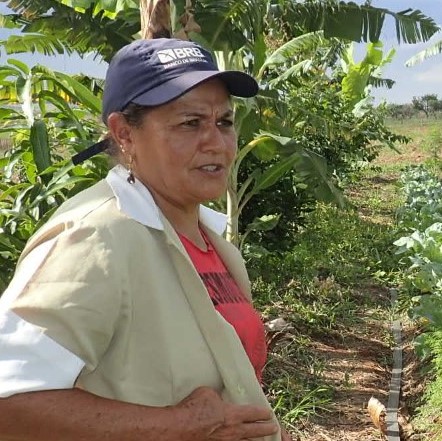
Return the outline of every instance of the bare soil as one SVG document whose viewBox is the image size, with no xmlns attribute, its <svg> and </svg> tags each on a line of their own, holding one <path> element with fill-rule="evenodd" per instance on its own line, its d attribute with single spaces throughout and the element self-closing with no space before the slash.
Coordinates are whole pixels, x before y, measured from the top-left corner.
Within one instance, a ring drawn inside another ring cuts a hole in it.
<svg viewBox="0 0 442 441">
<path fill-rule="evenodd" d="M 384 439 L 381 432 L 377 429 L 371 420 L 367 408 L 368 403 L 371 397 L 375 397 L 381 402 L 387 404 L 390 378 L 391 354 L 391 348 L 389 342 L 389 324 L 379 320 L 375 312 L 368 310 L 360 310 L 361 321 L 357 326 L 339 331 L 339 335 L 333 336 L 326 342 L 317 342 L 316 349 L 318 356 L 325 356 L 328 362 L 323 375 L 333 386 L 336 391 L 330 409 L 306 423 L 295 437 L 299 441 L 347 441 L 371 441 Z M 378 297 L 381 304 L 387 305 L 389 301 L 389 290 L 378 287 L 367 287 L 365 291 L 359 294 Z"/>
</svg>

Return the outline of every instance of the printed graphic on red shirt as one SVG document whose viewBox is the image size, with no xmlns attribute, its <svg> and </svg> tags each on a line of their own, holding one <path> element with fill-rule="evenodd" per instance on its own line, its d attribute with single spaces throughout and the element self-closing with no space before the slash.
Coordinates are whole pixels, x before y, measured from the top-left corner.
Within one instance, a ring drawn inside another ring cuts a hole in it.
<svg viewBox="0 0 442 441">
<path fill-rule="evenodd" d="M 258 380 L 261 381 L 262 373 L 266 360 L 267 352 L 263 323 L 259 315 L 241 291 L 212 246 L 208 242 L 208 250 L 204 252 L 183 236 L 179 236 L 207 289 L 216 310 L 234 327 L 255 370 Z"/>
</svg>

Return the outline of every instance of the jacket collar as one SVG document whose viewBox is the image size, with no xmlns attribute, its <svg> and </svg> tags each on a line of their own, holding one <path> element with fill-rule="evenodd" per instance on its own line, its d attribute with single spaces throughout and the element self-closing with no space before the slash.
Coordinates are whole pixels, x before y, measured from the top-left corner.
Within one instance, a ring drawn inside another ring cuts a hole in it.
<svg viewBox="0 0 442 441">
<path fill-rule="evenodd" d="M 127 172 L 123 166 L 118 165 L 109 171 L 106 180 L 116 197 L 119 210 L 129 217 L 146 226 L 160 230 L 165 230 L 161 217 L 160 209 L 156 204 L 149 190 L 137 179 L 134 184 L 127 183 Z M 227 216 L 224 214 L 211 209 L 203 205 L 200 205 L 200 221 L 207 227 L 220 235 L 225 231 L 227 223 Z"/>
</svg>

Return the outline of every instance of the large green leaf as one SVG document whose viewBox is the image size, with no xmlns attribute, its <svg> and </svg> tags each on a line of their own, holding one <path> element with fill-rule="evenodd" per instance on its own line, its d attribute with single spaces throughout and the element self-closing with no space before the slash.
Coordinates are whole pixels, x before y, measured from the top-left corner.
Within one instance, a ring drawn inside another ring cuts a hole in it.
<svg viewBox="0 0 442 441">
<path fill-rule="evenodd" d="M 280 180 L 280 178 L 290 170 L 299 159 L 299 155 L 296 153 L 288 157 L 280 159 L 275 163 L 266 168 L 262 173 L 260 172 L 254 174 L 254 184 L 251 190 L 246 194 L 244 188 L 241 189 L 242 199 L 238 208 L 238 213 L 241 213 L 244 207 L 250 200 L 250 199 L 261 191 L 270 187 Z"/>
<path fill-rule="evenodd" d="M 2 80 L 7 77 L 12 76 L 18 76 L 23 74 L 23 72 L 15 67 L 5 65 L 1 65 L 3 66 L 0 66 L 0 80 Z"/>
<path fill-rule="evenodd" d="M 418 305 L 413 308 L 413 318 L 424 317 L 428 319 L 431 323 L 433 325 L 440 329 L 442 328 L 442 300 L 439 296 L 432 294 L 427 294 L 419 297 Z"/>
<path fill-rule="evenodd" d="M 299 155 L 297 153 L 282 159 L 275 164 L 273 164 L 266 169 L 255 183 L 255 185 L 252 191 L 256 194 L 260 191 L 265 189 L 273 185 L 286 173 L 290 170 L 299 159 Z"/>
<path fill-rule="evenodd" d="M 341 207 L 345 207 L 345 200 L 342 193 L 334 184 L 331 179 L 326 160 L 321 156 L 314 152 L 304 149 L 300 151 L 299 159 L 296 165 L 296 171 L 303 174 L 314 182 L 314 191 L 318 199 L 321 200 L 334 203 Z"/>
<path fill-rule="evenodd" d="M 292 64 L 288 69 L 284 69 L 278 76 L 270 80 L 271 87 L 277 88 L 280 84 L 288 81 L 291 79 L 302 76 L 310 72 L 316 68 L 315 64 L 314 64 L 312 59 L 307 58 L 307 59 L 301 61 L 297 63 Z"/>
<path fill-rule="evenodd" d="M 280 217 L 280 215 L 264 215 L 259 218 L 255 218 L 252 223 L 248 224 L 247 228 L 253 231 L 268 231 L 274 228 L 275 228 L 279 221 Z"/>
<path fill-rule="evenodd" d="M 295 24 L 306 32 L 323 30 L 326 38 L 335 37 L 353 41 L 378 42 L 387 15 L 395 20 L 397 42 L 416 43 L 429 40 L 440 28 L 432 18 L 425 15 L 419 10 L 406 9 L 397 13 L 384 8 L 375 7 L 369 4 L 359 5 L 353 2 L 335 1 L 330 1 L 304 2 L 289 2 L 288 6 L 284 3 L 280 3 L 280 14 L 284 13 L 286 20 Z"/>
<path fill-rule="evenodd" d="M 289 64 L 293 63 L 293 60 L 300 56 L 305 57 L 307 53 L 315 51 L 317 47 L 323 45 L 325 41 L 323 37 L 323 32 L 312 32 L 294 38 L 276 49 L 265 61 L 262 65 L 257 76 L 261 78 L 266 68 L 270 66 L 288 63 Z"/>
<path fill-rule="evenodd" d="M 49 35 L 39 34 L 26 34 L 22 35 L 11 35 L 5 40 L 0 40 L 0 45 L 3 47 L 7 54 L 20 53 L 33 53 L 37 52 L 46 55 L 56 55 L 65 53 L 70 54 L 73 52 L 68 45 L 63 45 L 57 37 Z"/>
<path fill-rule="evenodd" d="M 40 80 L 49 80 L 55 84 L 77 102 L 88 108 L 92 113 L 99 114 L 101 111 L 101 100 L 96 96 L 85 86 L 71 76 L 60 72 L 53 71 L 41 65 L 37 65 L 32 68 L 33 75 L 40 74 Z"/>
<path fill-rule="evenodd" d="M 275 158 L 278 151 L 279 143 L 272 137 L 267 135 L 263 135 L 255 139 L 248 144 L 249 149 L 245 148 L 240 152 L 239 158 L 249 151 L 252 151 L 255 156 L 262 161 L 267 162 Z"/>
<path fill-rule="evenodd" d="M 57 94 L 51 91 L 42 91 L 39 95 L 39 99 L 46 102 L 47 101 L 57 108 L 63 113 L 63 117 L 69 118 L 73 123 L 77 129 L 78 133 L 81 138 L 87 138 L 87 134 L 83 127 L 81 123 L 76 116 L 74 112 L 67 102 L 63 99 Z"/>
<path fill-rule="evenodd" d="M 47 128 L 45 122 L 42 120 L 36 120 L 31 128 L 30 134 L 30 138 L 33 154 L 33 158 L 36 165 L 39 173 L 43 171 L 51 165 L 50 150 Z"/>
<path fill-rule="evenodd" d="M 342 81 L 342 92 L 353 106 L 366 96 L 365 90 L 367 86 L 371 81 L 373 77 L 378 77 L 380 74 L 380 67 L 391 61 L 396 52 L 390 50 L 386 57 L 383 57 L 382 44 L 381 42 L 367 44 L 367 52 L 363 60 L 359 63 L 355 63 L 352 56 L 353 46 L 349 47 L 343 58 L 344 68 L 346 74 Z"/>
<path fill-rule="evenodd" d="M 138 3 L 134 0 L 64 0 L 60 0 L 60 4 L 61 3 L 68 6 L 74 9 L 79 12 L 85 12 L 86 10 L 92 8 L 94 15 L 101 13 L 109 18 L 114 19 L 119 13 L 128 9 L 134 9 L 138 8 Z"/>
<path fill-rule="evenodd" d="M 442 40 L 438 41 L 437 41 L 429 47 L 422 51 L 421 51 L 406 61 L 405 65 L 408 67 L 411 67 L 420 63 L 429 58 L 442 53 Z"/>
<path fill-rule="evenodd" d="M 86 87 L 71 76 L 57 71 L 56 75 L 56 79 L 59 83 L 67 86 L 69 90 L 72 90 L 79 103 L 81 103 L 97 114 L 101 113 L 101 100 L 96 96 Z"/>
<path fill-rule="evenodd" d="M 405 10 L 392 15 L 396 18 L 396 34 L 398 42 L 413 43 L 424 41 L 428 41 L 434 34 L 440 30 L 440 28 L 432 19 L 432 23 L 428 21 L 426 16 L 419 10 L 413 10 L 409 8 Z"/>
<path fill-rule="evenodd" d="M 28 66 L 23 62 L 19 60 L 10 58 L 6 61 L 11 65 L 14 66 L 20 70 L 23 74 L 28 75 L 30 74 L 30 70 Z"/>
</svg>

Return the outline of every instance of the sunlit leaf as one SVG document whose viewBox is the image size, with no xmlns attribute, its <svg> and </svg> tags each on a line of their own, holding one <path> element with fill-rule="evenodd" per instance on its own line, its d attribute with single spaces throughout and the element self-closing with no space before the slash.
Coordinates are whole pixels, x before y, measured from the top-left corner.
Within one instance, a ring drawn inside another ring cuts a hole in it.
<svg viewBox="0 0 442 441">
<path fill-rule="evenodd" d="M 45 122 L 42 120 L 36 120 L 32 126 L 30 134 L 30 138 L 33 154 L 33 158 L 37 167 L 37 171 L 40 173 L 41 172 L 51 165 L 50 150 L 47 128 Z"/>
</svg>

